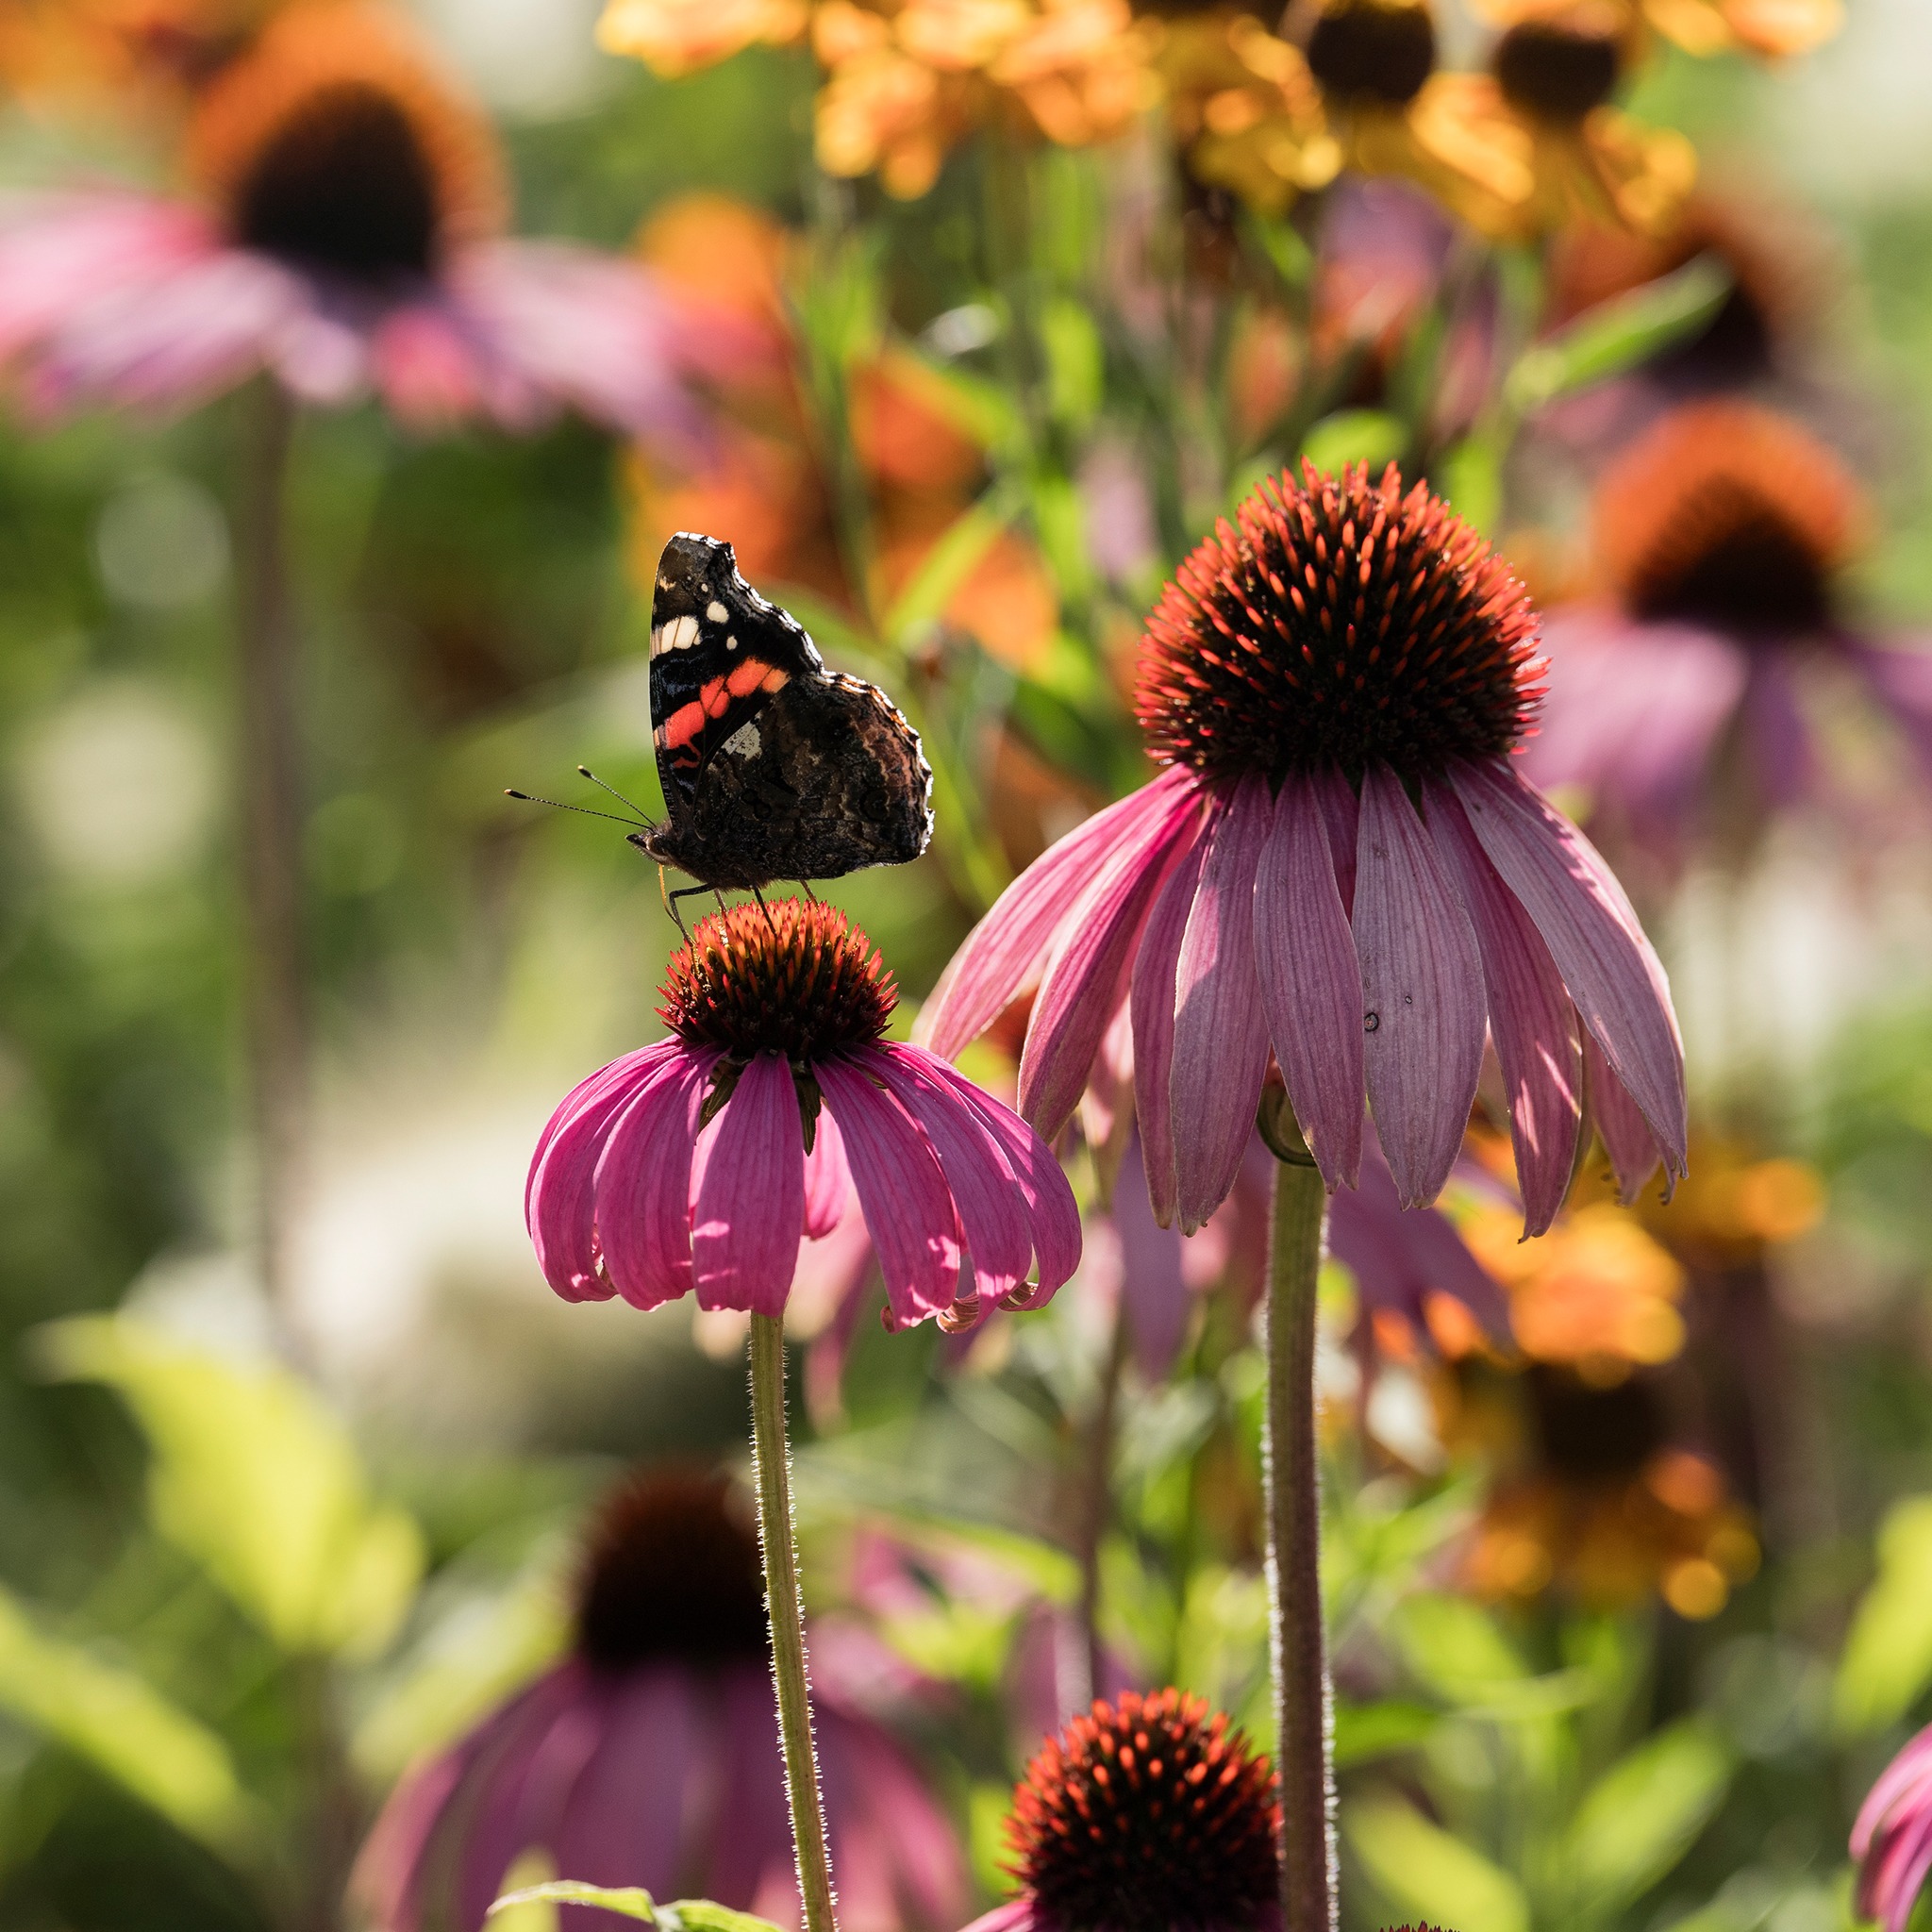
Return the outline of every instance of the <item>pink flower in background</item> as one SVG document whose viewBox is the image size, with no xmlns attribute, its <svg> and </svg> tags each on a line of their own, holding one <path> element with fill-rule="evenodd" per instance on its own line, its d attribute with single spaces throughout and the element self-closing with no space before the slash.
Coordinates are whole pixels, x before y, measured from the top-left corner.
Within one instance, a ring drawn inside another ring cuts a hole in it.
<svg viewBox="0 0 1932 1932">
<path fill-rule="evenodd" d="M 684 321 L 641 267 L 577 246 L 501 239 L 505 197 L 500 153 L 486 118 L 444 77 L 407 24 L 359 0 L 306 0 L 275 15 L 251 46 L 220 69 L 198 100 L 184 160 L 199 193 L 191 200 L 108 187 L 0 200 L 0 365 L 10 366 L 28 407 L 44 415 L 92 403 L 170 410 L 193 406 L 265 370 L 301 399 L 336 406 L 374 389 L 402 422 L 425 427 L 475 417 L 526 429 L 569 406 L 626 433 L 696 433 L 685 376 L 737 352 L 730 336 Z"/>
<path fill-rule="evenodd" d="M 525 1217 L 546 1280 L 566 1300 L 623 1298 L 646 1308 L 693 1291 L 700 1307 L 783 1313 L 805 1239 L 830 1234 L 856 1192 L 885 1283 L 891 1326 L 941 1315 L 960 1326 L 997 1307 L 1038 1307 L 1070 1276 L 1080 1256 L 1080 1228 L 1072 1191 L 1052 1154 L 1027 1125 L 930 1052 L 881 1039 L 897 996 L 870 942 L 833 908 L 790 900 L 735 907 L 701 921 L 668 970 L 662 1013 L 674 1037 L 624 1057 L 577 1086 L 552 1116 L 532 1157 Z"/>
<path fill-rule="evenodd" d="M 1887 1932 L 1905 1932 L 1932 1867 L 1932 1727 L 1920 1732 L 1901 1751 L 1873 1787 L 1857 1815 L 1850 1840 L 1851 1857 L 1859 1864 L 1855 1907 L 1860 1918 L 1881 1920 Z"/>
<path fill-rule="evenodd" d="M 1800 425 L 1755 404 L 1725 400 L 1685 405 L 1663 417 L 1604 474 L 1593 499 L 1594 550 L 1605 600 L 1555 614 L 1547 627 L 1551 686 L 1541 735 L 1529 745 L 1524 765 L 1541 784 L 1580 788 L 1596 812 L 1680 858 L 1689 834 L 1716 815 L 1745 826 L 1824 789 L 1824 724 L 1815 718 L 1816 685 L 1838 675 L 1897 726 L 1924 767 L 1932 768 L 1932 650 L 1883 644 L 1846 621 L 1843 574 L 1857 548 L 1865 516 L 1859 490 L 1836 458 Z"/>
<path fill-rule="evenodd" d="M 1516 770 L 1510 758 L 1537 705 L 1536 617 L 1522 588 L 1480 539 L 1420 485 L 1405 496 L 1392 465 L 1378 486 L 1362 471 L 1264 485 L 1191 554 L 1151 618 L 1141 650 L 1139 715 L 1162 775 L 1066 836 L 1009 887 L 962 946 L 920 1018 L 920 1037 L 950 1058 L 1024 991 L 1037 988 L 1019 1070 L 1020 1110 L 1051 1141 L 1073 1116 L 1107 1033 L 1124 1011 L 1131 1024 L 1136 1108 L 1156 1218 L 1198 1228 L 1236 1183 L 1273 1051 L 1304 1133 L 1331 1190 L 1359 1177 L 1364 1090 L 1403 1206 L 1432 1200 L 1459 1151 L 1489 1032 L 1501 1062 L 1530 1232 L 1545 1229 L 1562 1201 L 1588 1102 L 1627 1191 L 1656 1168 L 1683 1173 L 1687 1129 L 1681 1046 L 1663 973 L 1623 891 L 1590 843 Z"/>
<path fill-rule="evenodd" d="M 608 1887 L 641 1886 L 660 1898 L 699 1895 L 791 1925 L 798 1920 L 793 1857 L 771 1684 L 761 1570 L 751 1516 L 723 1479 L 663 1472 L 633 1480 L 608 1503 L 582 1570 L 572 1651 L 448 1749 L 409 1772 L 389 1800 L 359 1858 L 353 1890 L 382 1932 L 478 1932 L 514 1861 L 532 1848 L 545 1852 L 561 1875 Z M 869 1709 L 877 1685 L 905 1675 L 886 1651 L 849 1629 L 814 1657 L 815 1725 L 843 1924 L 857 1932 L 943 1932 L 957 1924 L 968 1891 L 959 1844 L 911 1760 Z M 565 1907 L 564 1926 L 602 1924 L 604 1915 Z"/>
</svg>

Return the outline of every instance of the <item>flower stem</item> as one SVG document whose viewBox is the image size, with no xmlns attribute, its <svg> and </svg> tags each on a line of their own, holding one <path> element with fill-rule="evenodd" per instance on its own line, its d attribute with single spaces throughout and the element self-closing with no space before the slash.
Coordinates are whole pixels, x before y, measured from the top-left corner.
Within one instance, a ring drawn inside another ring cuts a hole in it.
<svg viewBox="0 0 1932 1932">
<path fill-rule="evenodd" d="M 237 804 L 247 946 L 247 1045 L 256 1157 L 256 1241 L 261 1284 L 286 1349 L 296 1353 L 289 1307 L 288 1232 L 297 1204 L 306 1136 L 308 1041 L 303 952 L 301 874 L 302 797 L 297 652 L 289 606 L 285 524 L 287 475 L 295 408 L 279 384 L 265 378 L 243 399 L 239 499 L 236 506 L 238 773 Z"/>
<path fill-rule="evenodd" d="M 1083 1682 L 1075 1687 L 1069 1716 L 1084 1710 L 1103 1692 L 1104 1653 L 1098 1624 L 1101 1592 L 1100 1554 L 1112 1515 L 1112 1465 L 1118 1405 L 1129 1343 L 1125 1307 L 1117 1306 L 1087 1434 L 1077 1498 L 1076 1550 L 1081 1569 L 1077 1616 Z"/>
<path fill-rule="evenodd" d="M 1317 1281 L 1324 1234 L 1326 1198 L 1320 1174 L 1305 1151 L 1296 1158 L 1291 1149 L 1275 1170 L 1271 1225 L 1266 1325 L 1267 1376 L 1265 1467 L 1271 1610 L 1271 1661 L 1277 1724 L 1277 1756 L 1282 1801 L 1281 1890 L 1284 1932 L 1334 1932 L 1338 1918 L 1332 1760 L 1332 1714 L 1320 1577 L 1320 1485 L 1316 1428 L 1315 1367 Z M 1291 1126 L 1285 1108 L 1269 1142 L 1280 1153 Z"/>
<path fill-rule="evenodd" d="M 777 1710 L 806 1932 L 836 1932 L 835 1906 L 824 1818 L 811 1724 L 808 1679 L 790 1479 L 785 1414 L 785 1374 L 782 1322 L 777 1318 L 755 1313 L 751 1320 L 750 1356 L 754 1460 L 760 1541 L 766 1580 Z"/>
</svg>

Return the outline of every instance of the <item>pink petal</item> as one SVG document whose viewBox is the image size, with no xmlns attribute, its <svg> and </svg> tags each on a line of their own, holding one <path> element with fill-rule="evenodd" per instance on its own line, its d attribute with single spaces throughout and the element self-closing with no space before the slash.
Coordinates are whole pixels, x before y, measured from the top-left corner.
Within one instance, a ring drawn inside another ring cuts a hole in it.
<svg viewBox="0 0 1932 1932">
<path fill-rule="evenodd" d="M 843 1216 L 849 1196 L 849 1174 L 837 1124 L 822 1106 L 815 1124 L 813 1148 L 805 1157 L 805 1233 L 808 1240 L 823 1240 L 836 1228 Z"/>
<path fill-rule="evenodd" d="M 1013 1298 L 1009 1306 L 1030 1308 L 1043 1305 L 1073 1274 L 1079 1264 L 1082 1244 L 1079 1214 L 1070 1184 L 1050 1149 L 1026 1123 L 964 1077 L 947 1062 L 920 1047 L 895 1047 L 897 1056 L 920 1055 L 935 1077 L 944 1081 L 995 1139 L 1027 1207 L 1039 1279 L 1031 1295 Z"/>
<path fill-rule="evenodd" d="M 1504 767 L 1461 764 L 1449 776 L 1483 848 L 1548 945 L 1576 1010 L 1622 1086 L 1640 1108 L 1672 1174 L 1685 1172 L 1688 1126 L 1682 1048 L 1665 974 L 1623 891 L 1589 841 L 1517 774 Z"/>
<path fill-rule="evenodd" d="M 699 1136 L 691 1158 L 690 1185 L 691 1257 L 698 1305 L 707 1309 L 732 1308 L 782 1316 L 803 1233 L 805 1208 L 804 1156 L 796 1091 L 789 1063 L 778 1055 L 760 1053 L 748 1062 L 726 1104 Z"/>
<path fill-rule="evenodd" d="M 1923 772 L 1932 774 L 1932 648 L 1925 641 L 1876 643 L 1852 636 L 1840 636 L 1835 641 L 1839 649 L 1864 673 L 1879 701 L 1905 733 Z"/>
<path fill-rule="evenodd" d="M 714 1050 L 695 1055 L 685 1049 L 660 1074 L 648 1093 L 641 1096 L 611 1124 L 596 1172 L 596 1227 L 605 1268 L 619 1292 L 634 1306 L 648 1309 L 691 1290 L 689 1176 L 698 1121 L 719 1055 Z"/>
<path fill-rule="evenodd" d="M 1296 1117 L 1329 1190 L 1356 1184 L 1360 1171 L 1364 1085 L 1362 982 L 1353 937 L 1337 879 L 1321 791 L 1350 788 L 1338 772 L 1317 781 L 1300 774 L 1287 778 L 1275 802 L 1273 826 L 1256 874 L 1254 919 L 1256 960 L 1272 1041 Z"/>
<path fill-rule="evenodd" d="M 1253 775 L 1243 780 L 1216 818 L 1176 968 L 1174 1064 L 1170 1079 L 1179 1219 L 1184 1234 L 1192 1234 L 1230 1191 L 1252 1133 L 1270 1051 L 1256 959 L 1255 874 L 1274 818 L 1265 779 Z"/>
<path fill-rule="evenodd" d="M 1502 882 L 1473 832 L 1458 799 L 1447 786 L 1433 782 L 1424 789 L 1430 830 L 1469 914 L 1481 953 L 1491 1028 L 1505 1078 L 1527 1236 L 1543 1234 L 1560 1208 L 1571 1180 L 1580 1125 L 1583 1090 L 1582 1059 L 1574 1012 L 1550 952 L 1519 902 Z"/>
<path fill-rule="evenodd" d="M 391 411 L 405 426 L 425 431 L 445 430 L 477 412 L 483 396 L 484 374 L 475 349 L 448 310 L 423 301 L 393 310 L 376 328 L 371 345 L 371 366 L 375 383 Z"/>
<path fill-rule="evenodd" d="M 1854 1859 L 1864 1859 L 1872 1848 L 1874 1834 L 1895 1804 L 1911 1793 L 1922 1803 L 1932 1794 L 1932 1726 L 1921 1731 L 1902 1748 L 1874 1783 L 1858 1810 L 1850 1840 L 1850 1850 Z"/>
<path fill-rule="evenodd" d="M 836 1114 L 850 1171 L 878 1257 L 892 1314 L 901 1326 L 947 1309 L 955 1300 L 960 1262 L 960 1237 L 950 1190 L 931 1143 L 901 1106 L 857 1067 L 829 1059 L 814 1069 L 827 1106 Z"/>
<path fill-rule="evenodd" d="M 1174 1046 L 1175 983 L 1181 948 L 1208 850 L 1208 841 L 1198 839 L 1169 875 L 1149 916 L 1133 966 L 1129 1007 L 1133 1030 L 1136 1110 L 1151 1209 L 1158 1225 L 1171 1225 L 1175 1212 L 1178 1184 L 1175 1165 L 1170 1086 Z"/>
<path fill-rule="evenodd" d="M 1121 1295 L 1138 1365 L 1150 1383 L 1159 1383 L 1172 1368 L 1186 1334 L 1191 1297 L 1183 1275 L 1181 1234 L 1155 1222 L 1136 1140 L 1130 1140 L 1112 1196 L 1113 1219 L 1121 1248 Z"/>
<path fill-rule="evenodd" d="M 1313 775 L 1311 782 L 1325 823 L 1336 873 L 1337 886 L 1345 913 L 1353 920 L 1359 835 L 1359 804 L 1353 787 L 1338 771 Z"/>
<path fill-rule="evenodd" d="M 1363 989 L 1365 1080 L 1378 1136 L 1405 1208 L 1422 1207 L 1439 1194 L 1459 1150 L 1480 1072 L 1485 1027 L 1481 963 L 1468 918 L 1400 781 L 1386 765 L 1372 762 L 1363 778 L 1354 930 Z"/>
<path fill-rule="evenodd" d="M 1142 789 L 1086 821 L 1052 847 L 1006 890 L 955 954 L 919 1016 L 913 1038 L 948 1060 L 986 1029 L 1011 1001 L 1038 980 L 1055 939 L 1080 894 L 1118 847 L 1139 843 L 1180 807 L 1192 806 L 1194 782 L 1191 773 L 1173 766 Z"/>
<path fill-rule="evenodd" d="M 1593 1041 L 1584 1041 L 1590 1112 L 1618 1178 L 1620 1195 L 1626 1203 L 1634 1200 L 1658 1166 L 1659 1151 L 1644 1117 L 1615 1076 Z"/>
<path fill-rule="evenodd" d="M 894 1095 L 923 1131 L 939 1158 L 973 1266 L 975 1290 L 991 1307 L 1026 1281 L 1033 1255 L 1031 1232 L 1013 1177 L 999 1145 L 982 1121 L 956 1093 L 952 1084 L 931 1074 L 922 1058 L 887 1044 L 865 1056 L 864 1068 Z"/>
<path fill-rule="evenodd" d="M 1051 1143 L 1073 1115 L 1126 976 L 1149 909 L 1169 870 L 1196 834 L 1191 796 L 1154 826 L 1144 840 L 1118 844 L 1080 896 L 1058 935 L 1026 1033 L 1018 1078 L 1020 1112 Z"/>
<path fill-rule="evenodd" d="M 557 1107 L 539 1136 L 526 1178 L 525 1198 L 526 1227 L 531 1223 L 535 1191 L 544 1158 L 556 1139 L 580 1113 L 645 1077 L 681 1051 L 681 1042 L 672 1038 L 625 1054 L 580 1081 Z"/>
</svg>

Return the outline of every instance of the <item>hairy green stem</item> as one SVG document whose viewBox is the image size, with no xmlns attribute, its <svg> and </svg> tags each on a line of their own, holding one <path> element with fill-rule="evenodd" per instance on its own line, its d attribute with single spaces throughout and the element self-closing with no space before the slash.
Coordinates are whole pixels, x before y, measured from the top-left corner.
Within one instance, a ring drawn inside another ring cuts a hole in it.
<svg viewBox="0 0 1932 1932">
<path fill-rule="evenodd" d="M 835 1906 L 824 1818 L 811 1724 L 808 1679 L 790 1478 L 785 1413 L 785 1372 L 782 1321 L 758 1313 L 751 1319 L 750 1363 L 754 1459 L 760 1542 L 766 1579 L 777 1711 L 806 1932 L 836 1932 Z"/>
<path fill-rule="evenodd" d="M 1319 1172 L 1306 1155 L 1281 1159 L 1275 1171 L 1271 1224 L 1266 1326 L 1267 1379 L 1265 1466 L 1273 1674 L 1282 1808 L 1280 1877 L 1284 1932 L 1335 1932 L 1338 1904 L 1332 1766 L 1332 1712 L 1320 1577 L 1320 1486 L 1316 1424 L 1315 1374 L 1317 1281 L 1324 1234 L 1326 1197 Z"/>
</svg>

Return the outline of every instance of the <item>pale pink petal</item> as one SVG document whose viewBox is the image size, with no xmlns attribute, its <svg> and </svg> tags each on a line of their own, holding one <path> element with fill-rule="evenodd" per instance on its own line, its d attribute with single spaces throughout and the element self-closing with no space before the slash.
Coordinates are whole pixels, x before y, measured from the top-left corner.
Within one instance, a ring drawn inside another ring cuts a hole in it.
<svg viewBox="0 0 1932 1932">
<path fill-rule="evenodd" d="M 805 1207 L 804 1153 L 796 1091 L 790 1065 L 778 1055 L 760 1053 L 750 1059 L 725 1105 L 699 1136 L 692 1156 L 690 1184 L 691 1260 L 698 1305 L 705 1309 L 734 1308 L 773 1316 L 782 1315 L 803 1232 Z"/>
<path fill-rule="evenodd" d="M 972 1263 L 975 1290 L 991 1307 L 1026 1281 L 1033 1257 L 1031 1230 L 1014 1179 L 999 1145 L 980 1119 L 958 1095 L 952 1083 L 932 1074 L 922 1057 L 887 1044 L 864 1056 L 861 1064 L 895 1096 L 923 1131 L 939 1158 Z"/>
<path fill-rule="evenodd" d="M 1123 989 L 1102 1039 L 1078 1109 L 1080 1128 L 1100 1174 L 1108 1178 L 1117 1172 L 1119 1159 L 1133 1124 L 1134 1064 L 1131 1005 L 1126 990 Z"/>
<path fill-rule="evenodd" d="M 1121 1248 L 1121 1296 L 1137 1363 L 1149 1383 L 1158 1383 L 1172 1368 L 1185 1336 L 1191 1299 L 1183 1274 L 1183 1240 L 1177 1229 L 1158 1224 L 1153 1215 L 1137 1138 L 1130 1140 L 1112 1196 L 1113 1219 Z"/>
<path fill-rule="evenodd" d="M 713 1050 L 695 1055 L 687 1050 L 664 1068 L 647 1097 L 628 1108 L 609 1127 L 595 1176 L 596 1230 L 605 1268 L 619 1292 L 633 1305 L 649 1309 L 691 1289 L 689 1175 L 699 1117 L 719 1055 Z"/>
<path fill-rule="evenodd" d="M 676 1039 L 667 1039 L 622 1056 L 579 1082 L 556 1108 L 540 1135 L 526 1177 L 525 1199 L 526 1226 L 531 1219 L 533 1194 L 544 1158 L 556 1137 L 584 1109 L 634 1084 L 683 1049 Z"/>
<path fill-rule="evenodd" d="M 1574 1011 L 1550 952 L 1523 908 L 1498 876 L 1469 824 L 1459 801 L 1449 788 L 1434 781 L 1424 789 L 1429 828 L 1471 920 L 1482 958 L 1491 1029 L 1505 1079 L 1527 1235 L 1542 1235 L 1561 1207 L 1574 1168 L 1583 1101 L 1582 1055 Z"/>
<path fill-rule="evenodd" d="M 1656 1140 L 1642 1114 L 1613 1074 L 1594 1041 L 1585 1040 L 1587 1091 L 1591 1116 L 1617 1175 L 1620 1195 L 1626 1203 L 1635 1199 L 1658 1166 L 1660 1155 Z"/>
<path fill-rule="evenodd" d="M 1028 1025 L 1018 1077 L 1019 1110 L 1050 1143 L 1073 1115 L 1131 964 L 1144 922 L 1169 870 L 1196 836 L 1191 798 L 1155 825 L 1143 840 L 1117 845 L 1073 908 L 1058 936 Z"/>
<path fill-rule="evenodd" d="M 1910 1794 L 1922 1802 L 1932 1795 L 1932 1726 L 1921 1731 L 1903 1747 L 1874 1783 L 1858 1810 L 1851 1835 L 1850 1849 L 1853 1858 L 1863 1860 L 1872 1849 L 1877 1828 L 1899 1801 Z"/>
<path fill-rule="evenodd" d="M 392 310 L 375 327 L 369 349 L 373 380 L 390 410 L 404 426 L 425 431 L 447 429 L 476 413 L 483 403 L 484 375 L 476 349 L 449 312 L 432 303 L 417 302 Z"/>
<path fill-rule="evenodd" d="M 1082 892 L 1119 846 L 1139 844 L 1159 829 L 1176 809 L 1192 808 L 1195 784 L 1192 773 L 1173 766 L 1145 787 L 1079 824 L 1009 885 L 955 954 L 921 1012 L 912 1037 L 948 1060 L 986 1029 L 1015 997 L 1037 984 L 1056 937 Z"/>
<path fill-rule="evenodd" d="M 1449 776 L 1484 850 L 1549 947 L 1580 1018 L 1624 1090 L 1641 1108 L 1673 1174 L 1685 1172 L 1688 1127 L 1682 1049 L 1664 972 L 1622 889 L 1591 844 L 1515 772 L 1502 767 L 1461 764 Z"/>
<path fill-rule="evenodd" d="M 1362 982 L 1355 944 L 1338 882 L 1319 789 L 1349 788 L 1338 772 L 1318 780 L 1298 774 L 1286 779 L 1275 802 L 1273 826 L 1257 871 L 1254 913 L 1256 961 L 1269 1030 L 1297 1121 L 1329 1189 L 1356 1185 L 1361 1161 L 1364 1080 Z"/>
<path fill-rule="evenodd" d="M 1254 1126 L 1270 1052 L 1256 958 L 1255 874 L 1274 817 L 1265 779 L 1252 775 L 1243 779 L 1216 819 L 1176 967 L 1174 1063 L 1169 1082 L 1177 1187 L 1176 1210 L 1184 1234 L 1195 1232 L 1231 1190 Z"/>
<path fill-rule="evenodd" d="M 837 1124 L 822 1107 L 815 1123 L 813 1146 L 805 1158 L 805 1233 L 808 1240 L 823 1240 L 838 1226 L 845 1211 L 850 1191 L 848 1171 Z"/>
<path fill-rule="evenodd" d="M 951 1193 L 931 1143 L 895 1098 L 881 1090 L 859 1068 L 830 1059 L 814 1068 L 825 1103 L 837 1118 L 850 1172 L 878 1257 L 894 1321 L 902 1327 L 948 1308 L 956 1298 L 962 1245 Z"/>
<path fill-rule="evenodd" d="M 1485 1014 L 1480 958 L 1466 914 L 1400 781 L 1385 764 L 1371 763 L 1362 785 L 1354 931 L 1362 981 L 1365 1080 L 1379 1139 L 1405 1207 L 1422 1207 L 1439 1194 L 1460 1147 L 1481 1068 Z"/>
<path fill-rule="evenodd" d="M 1158 1225 L 1171 1225 L 1175 1212 L 1177 1190 L 1170 1086 L 1174 1042 L 1175 981 L 1181 946 L 1208 847 L 1206 838 L 1198 839 L 1169 875 L 1149 916 L 1133 963 L 1129 1007 L 1134 1037 L 1134 1078 L 1141 1149 L 1152 1211 Z"/>
<path fill-rule="evenodd" d="M 957 1096 L 975 1114 L 998 1144 L 1028 1209 L 1039 1280 L 1030 1295 L 1013 1297 L 1008 1305 L 1028 1308 L 1040 1307 L 1074 1274 L 1081 1255 L 1081 1229 L 1076 1203 L 1064 1173 L 1041 1138 L 1013 1112 L 978 1089 L 949 1064 L 925 1049 L 903 1045 L 894 1049 L 898 1057 L 920 1055 L 934 1076 L 949 1085 Z"/>
<path fill-rule="evenodd" d="M 1904 731 L 1924 773 L 1932 774 L 1932 645 L 1924 641 L 1878 643 L 1842 633 L 1835 641 L 1840 651 L 1862 671 L 1881 703 Z"/>
</svg>

